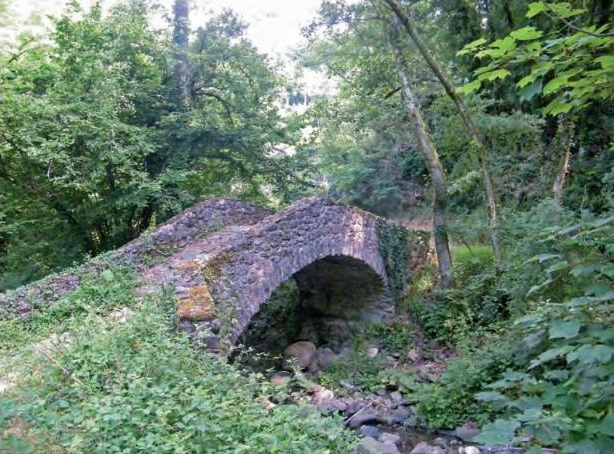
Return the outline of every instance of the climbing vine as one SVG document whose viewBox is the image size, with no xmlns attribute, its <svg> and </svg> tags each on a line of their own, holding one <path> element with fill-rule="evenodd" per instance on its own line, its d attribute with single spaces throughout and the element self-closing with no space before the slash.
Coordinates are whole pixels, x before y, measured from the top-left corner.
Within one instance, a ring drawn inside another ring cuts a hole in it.
<svg viewBox="0 0 614 454">
<path fill-rule="evenodd" d="M 384 262 L 385 267 L 389 280 L 389 285 L 392 296 L 395 300 L 399 300 L 403 295 L 405 291 L 409 274 L 408 266 L 410 262 L 413 239 L 411 234 L 407 229 L 388 220 L 383 218 L 377 218 L 375 223 L 376 225 L 376 232 L 379 242 L 378 248 Z"/>
</svg>

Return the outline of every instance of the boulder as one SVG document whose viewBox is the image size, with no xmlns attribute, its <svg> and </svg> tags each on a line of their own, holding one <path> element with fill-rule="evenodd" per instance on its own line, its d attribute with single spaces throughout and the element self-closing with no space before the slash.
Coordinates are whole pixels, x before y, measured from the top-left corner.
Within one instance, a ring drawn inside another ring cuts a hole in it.
<svg viewBox="0 0 614 454">
<path fill-rule="evenodd" d="M 316 347 L 312 342 L 306 341 L 298 341 L 288 346 L 284 351 L 283 356 L 287 364 L 296 364 L 300 369 L 305 370 L 309 368 L 316 358 Z"/>
<path fill-rule="evenodd" d="M 380 430 L 375 426 L 367 425 L 362 425 L 357 431 L 361 436 L 366 437 L 371 437 L 375 439 L 379 438 L 381 434 Z"/>
<path fill-rule="evenodd" d="M 378 417 L 378 421 L 389 426 L 392 426 L 401 423 L 413 415 L 412 410 L 408 407 L 401 407 L 403 406 L 397 408 L 390 411 L 385 412 Z"/>
<path fill-rule="evenodd" d="M 320 388 L 316 389 L 312 397 L 312 404 L 318 407 L 326 407 L 330 405 L 333 401 L 335 397 L 334 393 L 329 389 L 322 387 L 318 387 Z"/>
<path fill-rule="evenodd" d="M 352 429 L 355 429 L 366 423 L 376 421 L 378 417 L 378 414 L 376 410 L 370 407 L 364 407 L 345 421 L 346 426 Z"/>
<path fill-rule="evenodd" d="M 458 427 L 453 431 L 449 434 L 459 438 L 465 442 L 472 442 L 473 438 L 480 434 L 480 429 L 468 425 L 464 425 Z"/>
</svg>

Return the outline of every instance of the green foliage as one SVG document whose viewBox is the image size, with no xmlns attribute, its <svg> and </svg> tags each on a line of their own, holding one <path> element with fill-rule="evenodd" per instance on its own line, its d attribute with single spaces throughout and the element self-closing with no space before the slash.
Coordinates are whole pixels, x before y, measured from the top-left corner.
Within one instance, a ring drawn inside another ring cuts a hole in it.
<svg viewBox="0 0 614 454">
<path fill-rule="evenodd" d="M 429 427 L 452 429 L 468 421 L 481 425 L 489 421 L 496 413 L 495 408 L 488 402 L 481 401 L 474 395 L 494 379 L 498 378 L 512 363 L 514 351 L 514 340 L 503 336 L 492 336 L 484 338 L 484 342 L 480 349 L 464 350 L 459 358 L 451 360 L 446 371 L 439 381 L 435 383 L 422 385 L 414 394 L 419 400 L 418 408 L 420 417 Z"/>
<path fill-rule="evenodd" d="M 98 274 L 89 274 L 81 276 L 79 288 L 56 302 L 47 303 L 43 300 L 34 299 L 31 304 L 30 312 L 27 317 L 19 315 L 8 315 L 0 319 L 0 336 L 3 340 L 0 346 L 0 353 L 6 353 L 11 352 L 28 343 L 40 341 L 55 332 L 63 333 L 82 326 L 85 319 L 94 315 L 103 316 L 117 308 L 130 306 L 133 300 L 133 293 L 135 282 L 134 270 L 127 266 L 117 266 L 112 269 L 106 269 Z M 11 304 L 11 294 L 6 297 L 6 304 Z"/>
<path fill-rule="evenodd" d="M 310 36 L 312 41 L 304 62 L 305 66 L 320 68 L 339 80 L 339 90 L 334 98 L 317 103 L 309 113 L 313 125 L 318 127 L 312 142 L 319 158 L 320 170 L 328 184 L 329 193 L 334 197 L 360 206 L 380 214 L 396 214 L 416 205 L 423 194 L 422 187 L 427 173 L 419 146 L 412 135 L 406 108 L 398 89 L 398 75 L 394 58 L 389 51 L 388 19 L 369 2 L 357 2 L 351 5 L 340 2 L 331 1 L 322 3 L 319 16 L 308 30 L 312 32 L 317 29 L 320 33 Z M 426 79 L 424 62 L 408 54 L 407 58 L 415 72 Z M 431 92 L 432 85 L 422 83 L 415 88 L 421 99 Z M 348 27 L 338 28 L 339 23 L 344 23 Z"/>
<path fill-rule="evenodd" d="M 498 285 L 497 277 L 492 265 L 493 261 L 492 248 L 477 245 L 470 247 L 458 247 L 452 251 L 454 264 L 454 277 L 455 285 L 453 289 L 443 291 L 437 290 L 426 296 L 424 302 L 416 307 L 416 315 L 422 329 L 429 338 L 447 346 L 454 346 L 477 335 L 508 316 L 508 296 L 506 291 Z"/>
<path fill-rule="evenodd" d="M 581 110 L 592 102 L 611 99 L 614 92 L 614 58 L 611 54 L 614 48 L 614 36 L 610 33 L 613 25 L 607 23 L 602 25 L 592 24 L 584 25 L 587 21 L 581 21 L 568 32 L 557 31 L 550 36 L 534 26 L 527 26 L 513 31 L 507 36 L 488 44 L 486 40 L 481 38 L 465 46 L 459 54 L 474 53 L 477 58 L 488 58 L 490 62 L 475 71 L 475 80 L 461 89 L 465 94 L 479 89 L 483 82 L 506 78 L 512 73 L 505 68 L 510 65 L 527 66 L 531 71 L 517 82 L 521 99 L 529 100 L 538 94 L 551 99 L 543 110 L 545 114 L 553 115 Z M 566 24 L 580 16 L 588 17 L 590 12 L 583 8 L 573 8 L 572 4 L 567 2 L 532 2 L 526 15 L 529 19 L 542 14 Z"/>
<path fill-rule="evenodd" d="M 366 335 L 368 339 L 376 340 L 385 352 L 396 353 L 409 349 L 416 343 L 416 335 L 415 328 L 412 323 L 401 318 L 397 318 L 386 324 L 369 324 Z"/>
<path fill-rule="evenodd" d="M 268 400 L 280 395 L 261 376 L 242 371 L 216 358 L 197 353 L 184 336 L 174 330 L 174 304 L 167 298 L 157 296 L 133 305 L 134 313 L 125 323 L 107 323 L 93 312 L 71 331 L 70 343 L 47 352 L 52 361 L 33 358 L 28 366 L 28 374 L 19 385 L 6 390 L 0 403 L 0 450 L 14 452 L 215 452 L 302 453 L 306 451 L 329 453 L 351 451 L 355 436 L 344 430 L 337 418 L 323 417 L 314 410 L 284 404 L 274 405 Z M 99 291 L 87 283 L 80 291 L 82 296 Z"/>
<path fill-rule="evenodd" d="M 485 427 L 484 437 L 490 441 L 507 442 L 511 441 L 559 448 L 565 453 L 608 453 L 614 446 L 614 434 L 612 430 L 614 389 L 614 341 L 612 311 L 614 300 L 614 287 L 611 280 L 614 275 L 614 250 L 611 243 L 614 233 L 614 216 L 574 224 L 564 229 L 550 229 L 543 242 L 553 248 L 554 253 L 537 255 L 531 261 L 541 264 L 544 280 L 531 288 L 528 296 L 542 299 L 535 309 L 515 321 L 515 332 L 522 336 L 522 346 L 529 361 L 527 367 L 509 371 L 498 380 L 486 387 L 489 391 L 477 395 L 483 401 L 494 402 L 506 411 L 507 417 Z M 513 430 L 497 438 L 496 434 L 501 424 L 508 424 Z"/>
<path fill-rule="evenodd" d="M 367 357 L 364 351 L 364 345 L 360 344 L 363 348 L 354 347 L 348 356 L 335 361 L 320 372 L 318 379 L 319 383 L 328 388 L 333 389 L 340 394 L 352 394 L 352 392 L 341 384 L 348 382 L 352 385 L 367 392 L 374 392 L 382 387 L 386 383 L 380 374 L 385 370 L 386 362 L 379 354 L 373 358 Z"/>
<path fill-rule="evenodd" d="M 375 323 L 367 325 L 363 333 L 354 335 L 350 340 L 351 348 L 343 351 L 342 357 L 321 371 L 318 377 L 320 383 L 341 393 L 348 393 L 348 389 L 341 386 L 341 382 L 349 382 L 353 385 L 366 391 L 374 392 L 383 387 L 390 385 L 408 390 L 414 380 L 408 374 L 398 373 L 386 358 L 386 354 L 402 352 L 409 349 L 415 344 L 416 336 L 414 326 L 406 320 L 396 319 L 388 324 Z M 367 348 L 375 346 L 381 349 L 381 353 L 373 357 L 366 355 Z"/>
</svg>

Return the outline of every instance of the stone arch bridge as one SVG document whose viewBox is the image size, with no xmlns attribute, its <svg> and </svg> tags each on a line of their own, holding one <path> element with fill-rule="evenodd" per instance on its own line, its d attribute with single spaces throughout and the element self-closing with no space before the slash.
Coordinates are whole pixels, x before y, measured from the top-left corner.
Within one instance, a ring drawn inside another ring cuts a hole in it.
<svg viewBox="0 0 614 454">
<path fill-rule="evenodd" d="M 174 292 L 180 329 L 203 338 L 210 349 L 226 351 L 246 329 L 252 319 L 280 285 L 293 278 L 299 289 L 303 317 L 354 323 L 363 321 L 386 322 L 394 315 L 395 300 L 404 291 L 411 257 L 410 234 L 405 228 L 360 209 L 321 198 L 308 198 L 301 200 L 282 211 L 275 213 L 236 200 L 218 199 L 206 201 L 161 225 L 149 235 L 125 246 L 124 254 L 137 254 L 142 264 L 149 249 L 159 254 L 159 245 L 173 245 L 174 252 L 161 263 L 145 269 L 143 273 L 154 285 L 163 285 Z"/>
<path fill-rule="evenodd" d="M 396 299 L 403 294 L 409 272 L 425 259 L 427 249 L 423 239 L 392 222 L 357 208 L 320 198 L 305 198 L 277 213 L 233 199 L 213 199 L 201 202 L 99 260 L 95 259 L 81 266 L 77 271 L 49 277 L 13 292 L 11 296 L 0 294 L 0 318 L 11 313 L 27 318 L 38 304 L 50 304 L 79 286 L 81 274 L 98 274 L 113 264 L 128 261 L 135 265 L 146 282 L 138 292 L 159 291 L 161 285 L 172 292 L 176 301 L 179 328 L 204 340 L 209 349 L 227 353 L 280 285 L 293 280 L 298 288 L 299 323 L 312 323 L 340 336 L 347 334 L 341 327 L 357 326 L 366 321 L 385 322 L 393 316 Z M 326 339 L 299 339 L 313 341 L 318 345 L 326 345 Z"/>
</svg>

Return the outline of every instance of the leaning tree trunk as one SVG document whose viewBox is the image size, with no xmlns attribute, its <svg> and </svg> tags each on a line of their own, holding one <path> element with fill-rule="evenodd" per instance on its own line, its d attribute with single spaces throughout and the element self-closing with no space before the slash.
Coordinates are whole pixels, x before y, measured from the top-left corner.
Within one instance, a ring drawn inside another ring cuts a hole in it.
<svg viewBox="0 0 614 454">
<path fill-rule="evenodd" d="M 392 23 L 391 43 L 399 75 L 402 82 L 402 92 L 406 106 L 413 120 L 414 132 L 424 156 L 433 187 L 433 234 L 438 262 L 438 270 L 441 280 L 441 288 L 450 288 L 452 284 L 452 277 L 451 273 L 452 263 L 448 240 L 446 216 L 447 206 L 447 191 L 446 182 L 442 166 L 435 146 L 428 132 L 415 95 L 410 84 L 406 69 L 406 63 L 398 44 L 397 37 L 396 25 Z"/>
<path fill-rule="evenodd" d="M 562 201 L 564 185 L 566 178 L 575 134 L 574 129 L 575 124 L 572 118 L 562 116 L 558 119 L 557 134 L 557 140 L 556 142 L 558 150 L 562 150 L 562 154 L 552 186 L 553 198 L 557 204 L 561 204 Z"/>
<path fill-rule="evenodd" d="M 403 26 L 424 59 L 445 89 L 447 95 L 451 98 L 458 110 L 476 150 L 481 172 L 489 218 L 491 240 L 497 269 L 501 269 L 503 262 L 503 254 L 498 235 L 498 221 L 496 197 L 494 187 L 490 176 L 488 160 L 488 150 L 481 139 L 476 126 L 464 102 L 452 85 L 449 79 L 443 70 L 431 55 L 419 36 L 409 16 L 403 12 L 397 3 L 393 0 L 383 0 L 394 13 Z"/>
</svg>

